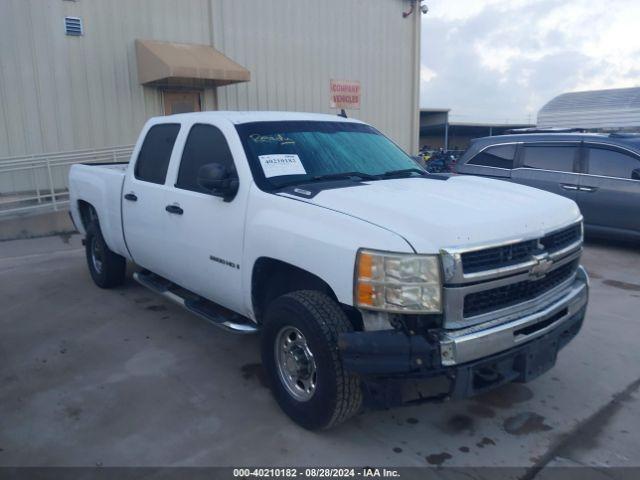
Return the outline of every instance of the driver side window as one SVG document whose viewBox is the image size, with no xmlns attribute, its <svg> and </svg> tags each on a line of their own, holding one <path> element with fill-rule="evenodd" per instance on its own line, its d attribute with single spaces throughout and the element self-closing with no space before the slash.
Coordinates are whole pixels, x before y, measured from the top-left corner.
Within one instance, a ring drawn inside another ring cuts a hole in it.
<svg viewBox="0 0 640 480">
<path fill-rule="evenodd" d="M 210 194 L 211 193 L 198 185 L 197 180 L 198 171 L 204 164 L 217 163 L 224 165 L 231 174 L 235 174 L 235 167 L 233 161 L 233 157 L 224 135 L 218 128 L 211 125 L 201 124 L 195 124 L 191 129 L 188 135 L 182 155 L 177 180 L 175 187 L 177 188 Z"/>
</svg>

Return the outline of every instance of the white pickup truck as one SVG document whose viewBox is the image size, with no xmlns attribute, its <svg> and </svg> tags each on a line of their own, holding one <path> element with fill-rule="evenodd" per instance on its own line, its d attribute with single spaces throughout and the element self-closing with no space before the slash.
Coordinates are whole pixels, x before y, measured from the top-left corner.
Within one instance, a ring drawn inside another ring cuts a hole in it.
<svg viewBox="0 0 640 480">
<path fill-rule="evenodd" d="M 369 125 L 337 116 L 275 112 L 204 112 L 153 118 L 144 126 L 128 165 L 74 165 L 70 172 L 71 215 L 79 231 L 84 234 L 89 271 L 96 284 L 104 289 L 122 284 L 127 260 L 141 267 L 133 278 L 221 328 L 242 333 L 261 332 L 262 360 L 277 402 L 294 421 L 309 429 L 327 428 L 351 417 L 366 403 L 391 405 L 432 401 L 474 395 L 511 381 L 525 382 L 543 373 L 555 363 L 557 352 L 577 334 L 583 321 L 588 298 L 588 276 L 579 264 L 582 251 L 582 217 L 574 201 L 536 189 L 477 177 L 429 175 L 401 149 Z"/>
</svg>

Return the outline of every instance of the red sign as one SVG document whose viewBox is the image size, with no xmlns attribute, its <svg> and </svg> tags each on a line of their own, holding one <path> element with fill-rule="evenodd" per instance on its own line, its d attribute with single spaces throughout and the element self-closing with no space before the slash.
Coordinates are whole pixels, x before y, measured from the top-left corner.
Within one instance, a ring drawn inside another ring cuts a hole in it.
<svg viewBox="0 0 640 480">
<path fill-rule="evenodd" d="M 360 109 L 361 88 L 359 81 L 336 80 L 330 79 L 330 108 L 343 109 Z"/>
</svg>

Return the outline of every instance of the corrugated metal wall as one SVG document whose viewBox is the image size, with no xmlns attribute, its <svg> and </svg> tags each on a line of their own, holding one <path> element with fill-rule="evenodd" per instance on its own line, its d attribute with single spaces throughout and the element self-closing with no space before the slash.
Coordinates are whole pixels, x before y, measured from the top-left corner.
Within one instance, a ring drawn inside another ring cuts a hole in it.
<svg viewBox="0 0 640 480">
<path fill-rule="evenodd" d="M 396 0 L 334 0 L 312 1 L 289 0 L 261 1 L 216 0 L 214 4 L 213 42 L 216 47 L 252 72 L 252 82 L 219 89 L 219 109 L 250 109 L 297 110 L 315 112 L 333 112 L 329 107 L 329 82 L 331 78 L 361 81 L 362 95 L 361 110 L 348 113 L 374 125 L 408 149 L 412 143 L 412 119 L 417 113 L 417 100 L 413 98 L 413 71 L 417 75 L 413 62 L 414 16 L 404 19 L 401 12 L 407 8 L 407 2 Z"/>
<path fill-rule="evenodd" d="M 558 95 L 545 104 L 538 113 L 538 127 L 545 128 L 567 128 L 602 129 L 632 129 L 640 126 L 640 87 L 571 92 Z"/>
<path fill-rule="evenodd" d="M 129 144 L 134 141 L 141 126 L 148 117 L 162 114 L 162 95 L 158 89 L 138 85 L 134 41 L 141 38 L 212 45 L 251 71 L 251 83 L 217 88 L 204 91 L 204 109 L 238 109 L 263 109 L 329 112 L 329 78 L 360 80 L 362 88 L 362 106 L 360 112 L 349 112 L 376 126 L 408 150 L 417 145 L 417 93 L 419 20 L 416 15 L 402 19 L 402 11 L 408 8 L 408 0 L 75 0 L 1 0 L 0 8 L 0 157 Z M 74 37 L 64 35 L 65 15 L 82 17 L 86 35 Z"/>
<path fill-rule="evenodd" d="M 578 128 L 594 130 L 629 129 L 637 130 L 640 126 L 640 109 L 621 108 L 619 109 L 610 109 L 586 110 L 582 109 L 573 111 L 553 112 L 539 112 L 538 117 L 537 126 L 541 128 Z"/>
</svg>

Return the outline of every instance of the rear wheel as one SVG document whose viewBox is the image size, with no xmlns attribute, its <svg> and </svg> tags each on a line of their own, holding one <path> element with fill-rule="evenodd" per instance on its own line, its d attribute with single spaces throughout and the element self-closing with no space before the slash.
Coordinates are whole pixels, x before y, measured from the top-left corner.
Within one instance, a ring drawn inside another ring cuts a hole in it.
<svg viewBox="0 0 640 480">
<path fill-rule="evenodd" d="M 110 250 L 106 244 L 102 235 L 98 222 L 94 220 L 87 228 L 85 242 L 85 248 L 88 267 L 92 278 L 96 285 L 102 288 L 111 288 L 120 285 L 124 282 L 126 269 L 126 259 Z"/>
<path fill-rule="evenodd" d="M 362 401 L 362 394 L 358 377 L 344 371 L 337 344 L 339 333 L 353 331 L 353 327 L 340 307 L 329 296 L 317 291 L 297 291 L 279 297 L 268 306 L 262 331 L 262 360 L 268 375 L 275 398 L 284 412 L 297 423 L 307 429 L 326 429 L 345 421 L 359 411 Z"/>
</svg>

